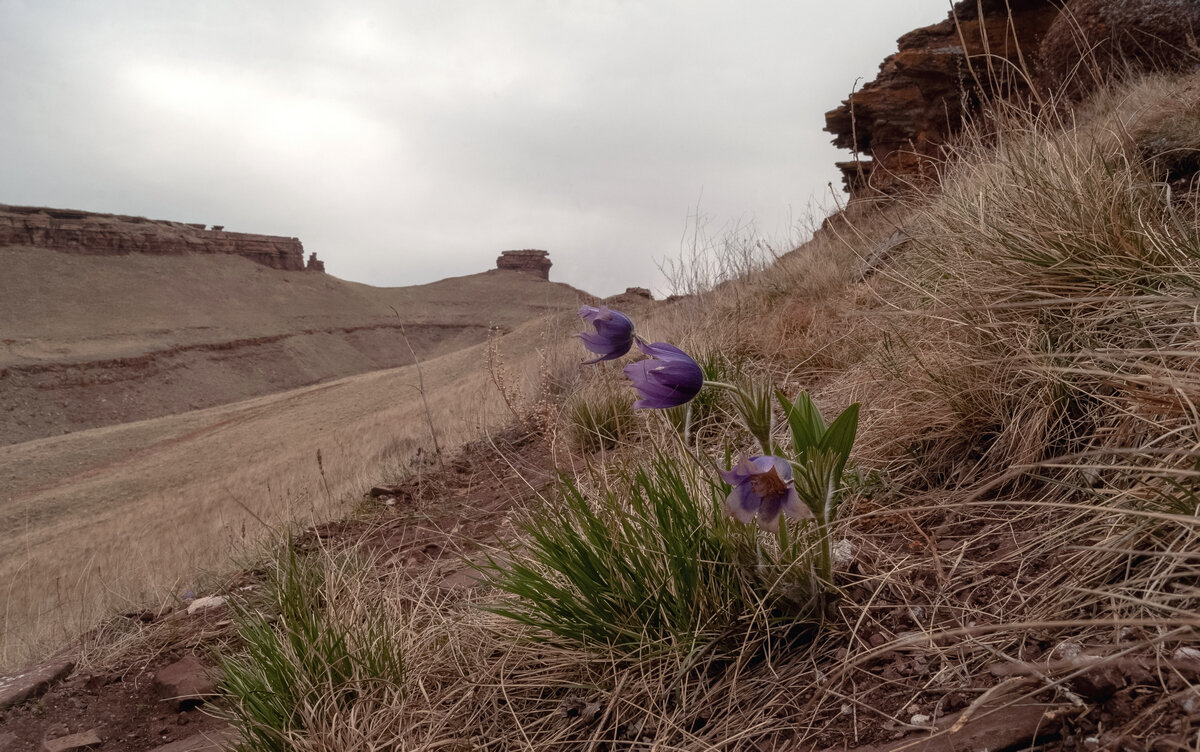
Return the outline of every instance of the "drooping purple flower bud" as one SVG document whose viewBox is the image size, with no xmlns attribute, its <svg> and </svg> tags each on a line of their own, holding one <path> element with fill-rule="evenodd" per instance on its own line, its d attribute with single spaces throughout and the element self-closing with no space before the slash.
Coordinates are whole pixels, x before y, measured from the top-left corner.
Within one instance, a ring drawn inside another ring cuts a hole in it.
<svg viewBox="0 0 1200 752">
<path fill-rule="evenodd" d="M 793 471 L 787 460 L 773 455 L 746 457 L 736 463 L 730 471 L 721 471 L 722 478 L 733 487 L 726 500 L 726 505 L 730 514 L 744 523 L 751 523 L 757 514 L 760 526 L 774 532 L 778 527 L 778 518 L 781 511 L 796 520 L 813 518 L 811 510 L 801 501 L 795 489 Z"/>
<path fill-rule="evenodd" d="M 603 307 L 585 306 L 579 308 L 578 315 L 594 326 L 596 332 L 585 332 L 578 335 L 581 339 L 586 349 L 599 356 L 582 364 L 590 364 L 618 358 L 629 352 L 634 340 L 634 325 L 632 320 L 623 313 Z"/>
<path fill-rule="evenodd" d="M 627 365 L 623 371 L 632 382 L 640 397 L 634 404 L 634 408 L 664 409 L 684 404 L 694 398 L 704 384 L 704 375 L 700 366 L 689 356 L 681 350 L 665 342 L 645 343 L 638 338 L 638 345 L 642 352 L 651 358 Z"/>
</svg>

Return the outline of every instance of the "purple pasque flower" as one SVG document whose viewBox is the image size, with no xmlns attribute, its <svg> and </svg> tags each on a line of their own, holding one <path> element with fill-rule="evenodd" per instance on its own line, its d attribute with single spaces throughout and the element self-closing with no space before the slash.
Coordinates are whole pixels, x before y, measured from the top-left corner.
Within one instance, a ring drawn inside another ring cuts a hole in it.
<svg viewBox="0 0 1200 752">
<path fill-rule="evenodd" d="M 639 337 L 638 348 L 650 358 L 625 366 L 624 373 L 632 382 L 640 397 L 634 404 L 634 408 L 664 409 L 684 404 L 694 398 L 704 384 L 704 375 L 700 366 L 689 356 L 678 348 L 665 342 L 645 343 Z"/>
<path fill-rule="evenodd" d="M 594 326 L 595 332 L 585 332 L 578 335 L 581 339 L 586 349 L 599 356 L 583 363 L 590 364 L 618 358 L 629 352 L 634 342 L 634 325 L 632 320 L 624 314 L 606 307 L 596 307 L 584 305 L 579 309 L 578 315 L 586 321 Z"/>
<path fill-rule="evenodd" d="M 811 511 L 801 500 L 795 490 L 793 471 L 789 462 L 783 458 L 768 455 L 743 458 L 728 471 L 720 471 L 721 477 L 733 487 L 726 500 L 726 505 L 730 514 L 745 523 L 751 523 L 757 514 L 760 526 L 774 532 L 778 527 L 778 518 L 781 511 L 794 519 L 806 519 L 814 517 Z"/>
</svg>

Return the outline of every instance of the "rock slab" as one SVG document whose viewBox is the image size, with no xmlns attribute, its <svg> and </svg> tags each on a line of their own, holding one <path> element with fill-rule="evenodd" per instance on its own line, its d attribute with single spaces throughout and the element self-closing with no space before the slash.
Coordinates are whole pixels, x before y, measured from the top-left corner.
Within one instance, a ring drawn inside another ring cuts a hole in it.
<svg viewBox="0 0 1200 752">
<path fill-rule="evenodd" d="M 99 746 L 103 743 L 94 729 L 88 731 L 57 738 L 43 742 L 42 749 L 46 752 L 68 752 L 72 750 L 88 749 Z"/>
<path fill-rule="evenodd" d="M 16 676 L 0 678 L 0 709 L 11 707 L 42 695 L 54 684 L 67 676 L 73 669 L 75 664 L 72 659 L 56 658 L 35 666 Z"/>
<path fill-rule="evenodd" d="M 216 690 L 215 684 L 208 674 L 208 669 L 194 657 L 188 656 L 158 671 L 155 676 L 155 688 L 161 698 L 171 703 L 172 707 L 180 711 L 191 709 L 205 702 Z"/>
<path fill-rule="evenodd" d="M 236 734 L 231 729 L 199 734 L 155 748 L 151 752 L 222 752 L 226 743 L 232 742 Z"/>
</svg>

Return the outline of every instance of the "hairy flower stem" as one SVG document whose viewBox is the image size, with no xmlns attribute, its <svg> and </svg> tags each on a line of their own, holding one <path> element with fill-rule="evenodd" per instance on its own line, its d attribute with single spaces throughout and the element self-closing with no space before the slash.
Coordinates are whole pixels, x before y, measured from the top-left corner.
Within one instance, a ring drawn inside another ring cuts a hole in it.
<svg viewBox="0 0 1200 752">
<path fill-rule="evenodd" d="M 759 443 L 764 455 L 775 455 L 779 453 L 771 435 L 774 423 L 769 390 L 758 394 L 736 385 L 724 382 L 706 379 L 702 386 L 710 386 L 733 392 L 737 410 L 746 428 L 756 439 Z"/>
</svg>

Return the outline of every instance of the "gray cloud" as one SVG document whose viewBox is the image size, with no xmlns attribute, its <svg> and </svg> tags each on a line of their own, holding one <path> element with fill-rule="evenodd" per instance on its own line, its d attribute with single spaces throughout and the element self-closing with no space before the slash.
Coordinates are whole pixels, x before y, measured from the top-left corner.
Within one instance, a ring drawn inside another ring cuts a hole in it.
<svg viewBox="0 0 1200 752">
<path fill-rule="evenodd" d="M 945 0 L 826 2 L 378 2 L 77 2 L 0 0 L 0 192 L 0 202 L 70 207 L 224 225 L 233 230 L 294 235 L 326 259 L 331 274 L 376 285 L 405 285 L 484 270 L 502 248 L 538 247 L 552 251 L 553 278 L 604 295 L 631 285 L 664 286 L 655 262 L 676 255 L 690 214 L 698 207 L 716 225 L 752 221 L 765 236 L 786 238 L 814 200 L 824 202 L 839 154 L 822 131 L 822 113 L 845 97 L 857 77 L 869 79 L 901 33 L 945 16 Z"/>
</svg>

